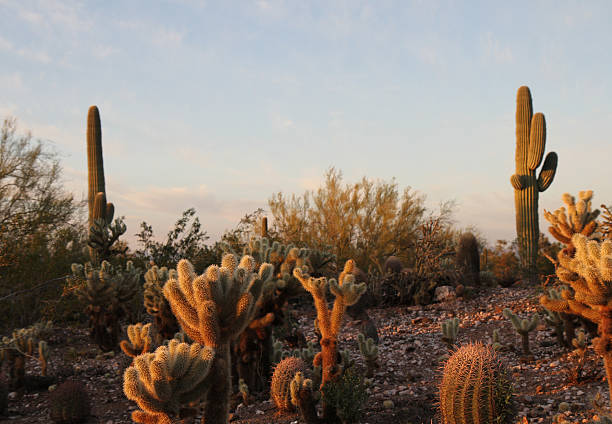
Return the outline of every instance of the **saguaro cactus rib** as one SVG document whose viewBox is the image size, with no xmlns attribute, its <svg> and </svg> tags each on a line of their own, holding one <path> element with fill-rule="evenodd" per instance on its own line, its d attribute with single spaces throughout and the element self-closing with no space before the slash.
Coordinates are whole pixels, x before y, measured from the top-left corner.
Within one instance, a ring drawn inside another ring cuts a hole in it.
<svg viewBox="0 0 612 424">
<path fill-rule="evenodd" d="M 511 176 L 510 180 L 515 192 L 516 225 L 522 263 L 532 279 L 535 275 L 539 235 L 538 218 L 538 193 L 546 190 L 553 181 L 557 166 L 558 159 L 556 153 L 552 152 L 547 154 L 539 176 L 536 178 L 536 169 L 540 166 L 544 154 L 546 138 L 546 125 L 544 115 L 540 113 L 533 115 L 531 94 L 527 86 L 519 87 L 517 95 L 516 124 L 516 144 L 515 161 L 516 169 L 515 174 Z"/>
</svg>

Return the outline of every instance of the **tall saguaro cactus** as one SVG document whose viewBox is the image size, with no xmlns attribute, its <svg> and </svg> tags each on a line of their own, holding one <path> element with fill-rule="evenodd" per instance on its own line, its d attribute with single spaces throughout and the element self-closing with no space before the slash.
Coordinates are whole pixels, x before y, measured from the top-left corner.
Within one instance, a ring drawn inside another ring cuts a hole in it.
<svg viewBox="0 0 612 424">
<path fill-rule="evenodd" d="M 528 87 L 523 86 L 518 89 L 517 98 L 516 121 L 516 151 L 515 155 L 516 171 L 510 180 L 515 192 L 516 226 L 522 264 L 531 279 L 535 277 L 539 235 L 538 212 L 538 200 L 539 192 L 545 191 L 553 181 L 557 166 L 558 158 L 556 152 L 548 152 L 538 177 L 535 172 L 542 162 L 545 148 L 546 136 L 546 127 L 544 115 L 540 113 L 533 114 L 531 93 Z"/>
</svg>

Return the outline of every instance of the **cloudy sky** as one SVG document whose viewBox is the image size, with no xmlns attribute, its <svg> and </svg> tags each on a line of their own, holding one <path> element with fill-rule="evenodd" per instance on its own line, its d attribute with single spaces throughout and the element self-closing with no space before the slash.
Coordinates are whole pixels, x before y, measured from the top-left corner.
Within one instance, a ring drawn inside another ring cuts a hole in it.
<svg viewBox="0 0 612 424">
<path fill-rule="evenodd" d="M 328 166 L 342 170 L 347 183 L 364 177 L 387 180 L 395 177 L 400 189 L 409 186 L 427 195 L 427 203 L 432 209 L 445 200 L 457 201 L 455 218 L 461 226 L 475 225 L 489 240 L 514 238 L 514 203 L 509 178 L 514 172 L 514 120 L 516 91 L 521 84 L 530 86 L 535 110 L 545 113 L 548 133 L 547 150 L 559 153 L 559 167 L 554 183 L 541 197 L 541 208 L 557 209 L 562 193 L 593 188 L 595 205 L 612 203 L 611 159 L 612 155 L 612 3 L 608 1 L 311 1 L 199 1 L 195 0 L 153 1 L 0 0 L 0 118 L 15 116 L 21 129 L 50 142 L 61 155 L 66 186 L 81 199 L 86 193 L 85 127 L 88 106 L 100 106 L 107 191 L 119 215 L 126 215 L 130 240 L 143 219 L 152 224 L 157 235 L 165 235 L 184 209 L 194 206 L 213 240 L 259 206 L 267 209 L 267 200 L 274 192 L 298 193 L 318 187 Z"/>
</svg>

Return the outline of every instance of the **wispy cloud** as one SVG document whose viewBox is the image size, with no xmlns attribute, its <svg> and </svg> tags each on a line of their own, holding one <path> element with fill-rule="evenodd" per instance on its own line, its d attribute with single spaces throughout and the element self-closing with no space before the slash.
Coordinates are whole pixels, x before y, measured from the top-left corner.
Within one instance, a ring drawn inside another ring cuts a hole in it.
<svg viewBox="0 0 612 424">
<path fill-rule="evenodd" d="M 482 41 L 485 57 L 489 58 L 495 61 L 495 62 L 504 64 L 507 63 L 512 63 L 514 60 L 514 55 L 511 49 L 507 46 L 503 46 L 501 42 L 490 32 L 487 32 L 484 36 Z"/>
</svg>

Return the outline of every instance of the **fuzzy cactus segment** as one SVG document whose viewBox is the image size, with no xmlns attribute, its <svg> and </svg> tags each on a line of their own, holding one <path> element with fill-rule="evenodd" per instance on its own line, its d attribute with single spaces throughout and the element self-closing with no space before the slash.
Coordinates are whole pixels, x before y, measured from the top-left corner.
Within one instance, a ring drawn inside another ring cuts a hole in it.
<svg viewBox="0 0 612 424">
<path fill-rule="evenodd" d="M 611 395 L 612 392 L 612 241 L 608 240 L 601 242 L 590 240 L 584 234 L 574 234 L 571 241 L 575 249 L 575 253 L 568 249 L 561 250 L 558 255 L 557 277 L 563 282 L 570 285 L 573 291 L 563 289 L 560 300 L 545 296 L 540 297 L 540 302 L 543 306 L 552 311 L 581 316 L 598 325 L 599 338 L 594 340 L 595 351 L 603 357 Z"/>
<path fill-rule="evenodd" d="M 539 323 L 539 315 L 535 314 L 529 319 L 521 319 L 509 309 L 507 308 L 503 310 L 503 315 L 508 319 L 509 319 L 515 329 L 522 339 L 523 354 L 527 356 L 531 354 L 529 347 L 529 333 L 535 329 Z"/>
<path fill-rule="evenodd" d="M 581 234 L 589 238 L 597 229 L 597 223 L 596 219 L 599 215 L 600 211 L 597 209 L 591 211 L 593 191 L 589 190 L 579 192 L 579 199 L 576 203 L 576 199 L 568 193 L 564 193 L 562 197 L 565 206 L 558 209 L 553 212 L 544 211 L 544 216 L 551 225 L 549 229 L 550 234 L 573 251 L 572 238 L 574 234 Z"/>
<path fill-rule="evenodd" d="M 120 346 L 124 353 L 129 356 L 134 358 L 135 357 L 142 354 L 147 353 L 151 350 L 152 346 L 151 328 L 151 324 L 144 325 L 141 323 L 136 323 L 138 324 L 128 326 L 127 333 L 129 340 L 121 340 Z"/>
<path fill-rule="evenodd" d="M 171 423 L 171 417 L 178 416 L 182 408 L 192 402 L 200 400 L 205 394 L 210 384 L 206 379 L 215 355 L 213 349 L 195 343 L 190 345 L 172 339 L 167 346 L 161 346 L 153 353 L 140 355 L 135 358 L 133 364 L 124 373 L 124 392 L 127 398 L 136 402 L 143 411 L 135 411 L 132 416 L 133 421 L 140 423 Z"/>
<path fill-rule="evenodd" d="M 349 273 L 355 265 L 353 260 L 349 260 L 345 265 L 345 270 L 339 275 L 339 280 L 322 278 L 315 278 L 303 273 L 302 269 L 297 266 L 294 270 L 294 276 L 300 281 L 303 286 L 313 297 L 317 313 L 318 324 L 322 337 L 320 342 L 321 346 L 321 352 L 315 356 L 313 365 L 322 365 L 322 375 L 321 388 L 326 383 L 335 379 L 339 374 L 337 363 L 337 337 L 347 307 L 357 302 L 366 289 L 366 283 L 355 284 L 355 276 Z M 335 299 L 331 312 L 327 306 L 326 290 L 328 285 Z"/>
<path fill-rule="evenodd" d="M 227 423 L 229 418 L 229 400 L 231 392 L 231 368 L 230 343 L 239 336 L 252 321 L 257 309 L 257 303 L 262 293 L 264 284 L 272 278 L 273 268 L 271 264 L 264 263 L 259 266 L 259 271 L 255 272 L 256 263 L 253 257 L 243 256 L 239 262 L 231 254 L 224 256 L 221 267 L 211 264 L 201 276 L 196 275 L 192 264 L 184 259 L 177 264 L 177 278 L 170 278 L 164 286 L 163 292 L 184 333 L 199 344 L 213 348 L 216 352 L 209 378 L 210 384 L 216 388 L 209 393 L 204 410 L 204 416 L 207 424 L 216 424 Z"/>
</svg>

